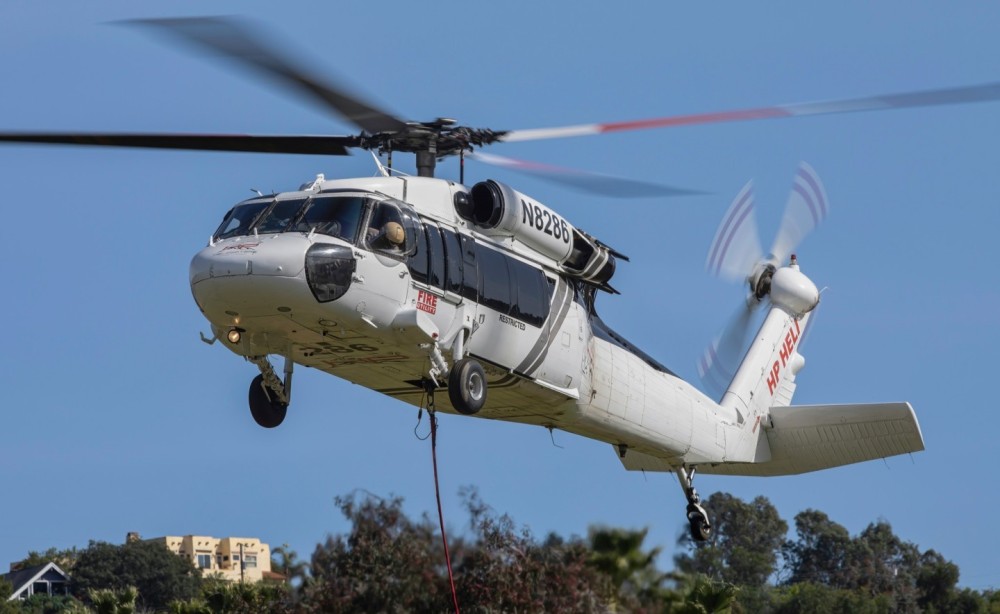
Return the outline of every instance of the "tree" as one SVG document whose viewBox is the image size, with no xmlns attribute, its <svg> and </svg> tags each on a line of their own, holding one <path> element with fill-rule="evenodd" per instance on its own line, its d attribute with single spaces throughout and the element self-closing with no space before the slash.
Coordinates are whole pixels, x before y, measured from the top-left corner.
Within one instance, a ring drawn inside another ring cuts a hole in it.
<svg viewBox="0 0 1000 614">
<path fill-rule="evenodd" d="M 787 524 L 766 497 L 760 496 L 747 503 L 729 494 L 717 492 L 711 495 L 705 504 L 712 517 L 713 535 L 709 542 L 695 543 L 686 531 L 678 540 L 678 545 L 690 551 L 675 556 L 675 563 L 682 572 L 689 574 L 703 574 L 713 579 L 736 585 L 758 586 L 764 584 L 775 570 L 779 551 L 788 528 Z"/>
<path fill-rule="evenodd" d="M 568 542 L 551 537 L 539 544 L 526 528 L 518 529 L 508 515 L 497 516 L 479 497 L 476 489 L 466 488 L 462 493 L 476 540 L 457 551 L 456 578 L 459 601 L 464 611 L 542 612 L 564 611 L 590 612 L 607 610 L 601 595 L 606 594 L 608 581 L 589 564 L 590 554 L 586 544 L 577 539 Z"/>
<path fill-rule="evenodd" d="M 54 562 L 62 569 L 68 573 L 72 570 L 79 552 L 75 546 L 67 549 L 59 549 L 52 547 L 43 552 L 29 551 L 28 556 L 20 561 L 11 564 L 11 571 L 15 571 L 27 568 L 46 564 L 49 562 Z"/>
<path fill-rule="evenodd" d="M 657 569 L 656 560 L 662 549 L 658 547 L 653 548 L 647 552 L 643 552 L 642 546 L 649 529 L 637 530 L 603 527 L 592 527 L 589 532 L 589 540 L 590 554 L 588 560 L 589 565 L 609 578 L 616 597 L 625 594 L 633 596 L 641 602 L 646 602 L 662 600 L 665 596 L 663 585 L 668 576 Z"/>
<path fill-rule="evenodd" d="M 352 526 L 349 536 L 330 537 L 316 547 L 311 559 L 312 581 L 303 589 L 302 608 L 310 612 L 389 612 L 446 610 L 450 602 L 443 600 L 439 569 L 443 559 L 432 547 L 434 528 L 425 517 L 421 523 L 413 523 L 402 513 L 402 500 L 398 498 L 383 499 L 372 495 L 359 499 L 353 494 L 344 497 L 336 497 L 335 502 Z"/>
<path fill-rule="evenodd" d="M 129 586 L 122 589 L 89 589 L 87 593 L 88 599 L 93 606 L 89 609 L 95 614 L 133 614 L 136 610 L 136 603 L 138 596 L 138 590 L 133 586 Z"/>
<path fill-rule="evenodd" d="M 295 587 L 299 587 L 303 585 L 308 578 L 309 568 L 308 562 L 299 560 L 296 552 L 290 548 L 288 544 L 284 544 L 281 546 L 277 547 L 272 550 L 272 558 L 271 565 L 272 571 L 276 571 L 282 573 L 286 578 L 290 586 Z"/>
<path fill-rule="evenodd" d="M 170 602 L 176 600 L 187 600 L 197 595 L 201 584 L 201 576 L 191 561 L 175 555 L 161 543 L 137 541 L 119 545 L 91 541 L 88 547 L 80 552 L 74 570 L 71 586 L 75 595 L 84 596 L 91 589 L 113 589 L 120 590 L 134 585 L 138 590 L 140 602 L 147 608 L 165 609 Z"/>
<path fill-rule="evenodd" d="M 797 514 L 794 521 L 796 526 L 797 540 L 787 540 L 782 549 L 785 568 L 788 573 L 786 583 L 791 584 L 809 582 L 837 588 L 849 588 L 857 584 L 857 570 L 851 568 L 852 562 L 852 540 L 846 528 L 830 520 L 826 514 L 820 511 L 809 509 Z"/>
</svg>

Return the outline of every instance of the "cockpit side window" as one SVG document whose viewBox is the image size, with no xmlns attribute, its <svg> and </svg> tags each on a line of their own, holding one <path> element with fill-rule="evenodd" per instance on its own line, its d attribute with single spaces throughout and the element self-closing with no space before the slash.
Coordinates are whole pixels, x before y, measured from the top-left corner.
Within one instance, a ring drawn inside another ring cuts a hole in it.
<svg viewBox="0 0 1000 614">
<path fill-rule="evenodd" d="M 365 241 L 366 246 L 375 251 L 398 257 L 406 256 L 412 253 L 416 247 L 417 231 L 419 227 L 419 223 L 412 211 L 398 203 L 390 201 L 375 202 L 366 230 Z"/>
<path fill-rule="evenodd" d="M 290 230 L 298 232 L 313 232 L 339 238 L 349 242 L 354 242 L 359 228 L 365 199 L 359 196 L 317 196 L 312 199 L 298 221 L 293 226 Z"/>
<path fill-rule="evenodd" d="M 279 200 L 263 215 L 256 225 L 257 232 L 260 234 L 270 234 L 284 232 L 297 216 L 306 200 L 301 198 L 290 200 Z"/>
<path fill-rule="evenodd" d="M 227 215 L 213 237 L 216 241 L 235 236 L 248 234 L 251 227 L 265 209 L 272 203 L 274 199 L 258 199 L 243 202 L 235 206 Z"/>
</svg>

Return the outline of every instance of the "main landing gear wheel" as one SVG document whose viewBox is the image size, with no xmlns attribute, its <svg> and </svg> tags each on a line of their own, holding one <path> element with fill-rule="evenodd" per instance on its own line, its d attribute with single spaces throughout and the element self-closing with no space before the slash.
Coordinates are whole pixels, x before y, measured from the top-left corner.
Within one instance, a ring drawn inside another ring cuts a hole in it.
<svg viewBox="0 0 1000 614">
<path fill-rule="evenodd" d="M 484 405 L 487 393 L 487 386 L 485 374 L 481 365 L 476 360 L 469 358 L 463 358 L 455 362 L 449 374 L 448 383 L 448 390 L 450 401 L 457 411 L 463 414 L 470 415 L 477 413 Z"/>
<path fill-rule="evenodd" d="M 257 375 L 251 382 L 249 390 L 249 406 L 255 422 L 263 428 L 274 428 L 280 425 L 285 418 L 288 405 L 276 400 L 272 400 L 273 394 L 263 383 L 263 375 Z"/>
</svg>

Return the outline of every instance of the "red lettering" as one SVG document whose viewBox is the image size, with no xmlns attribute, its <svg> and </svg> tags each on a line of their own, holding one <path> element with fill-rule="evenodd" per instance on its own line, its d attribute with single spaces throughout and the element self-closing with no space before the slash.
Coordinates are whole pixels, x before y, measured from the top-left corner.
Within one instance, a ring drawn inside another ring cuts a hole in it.
<svg viewBox="0 0 1000 614">
<path fill-rule="evenodd" d="M 767 382 L 769 390 L 769 394 L 773 395 L 774 391 L 778 384 L 778 378 L 780 371 L 780 366 L 778 361 L 775 361 L 772 367 L 771 372 L 768 378 Z"/>
<path fill-rule="evenodd" d="M 436 314 L 437 299 L 436 295 L 420 290 L 418 294 L 416 305 L 417 309 L 432 314 Z"/>
</svg>

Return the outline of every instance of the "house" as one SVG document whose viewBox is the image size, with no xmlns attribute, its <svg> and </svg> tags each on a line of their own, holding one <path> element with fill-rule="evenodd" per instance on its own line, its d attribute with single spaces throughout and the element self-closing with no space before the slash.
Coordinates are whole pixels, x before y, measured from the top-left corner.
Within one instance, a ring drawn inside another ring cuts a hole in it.
<svg viewBox="0 0 1000 614">
<path fill-rule="evenodd" d="M 69 576 L 53 561 L 45 564 L 9 572 L 1 577 L 13 585 L 13 592 L 8 600 L 10 601 L 26 599 L 34 595 L 48 595 L 53 596 L 68 595 Z"/>
<path fill-rule="evenodd" d="M 149 539 L 143 541 L 161 543 L 177 555 L 192 561 L 201 571 L 204 577 L 220 577 L 229 581 L 257 582 L 275 577 L 271 570 L 271 554 L 269 545 L 256 538 L 233 537 L 221 538 L 206 536 L 186 535 L 188 536 L 168 536 Z"/>
</svg>

